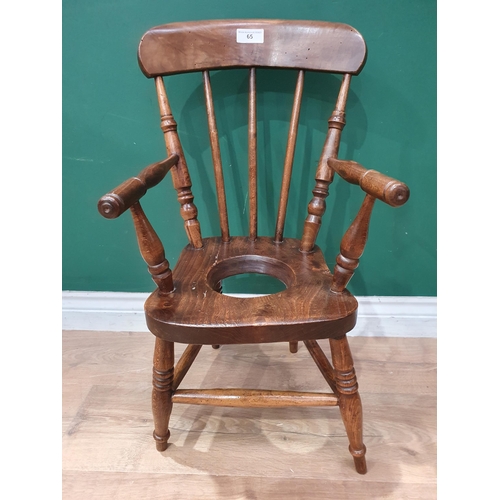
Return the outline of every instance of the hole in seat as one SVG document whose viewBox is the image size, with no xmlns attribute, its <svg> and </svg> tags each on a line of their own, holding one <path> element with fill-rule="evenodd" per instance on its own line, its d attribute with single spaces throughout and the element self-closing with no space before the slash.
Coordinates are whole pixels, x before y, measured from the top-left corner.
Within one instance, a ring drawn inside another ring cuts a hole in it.
<svg viewBox="0 0 500 500">
<path fill-rule="evenodd" d="M 295 282 L 295 275 L 292 269 L 286 264 L 276 259 L 261 256 L 251 255 L 245 255 L 226 259 L 215 264 L 208 273 L 207 280 L 210 287 L 215 291 L 219 291 L 219 284 L 222 284 L 223 289 L 223 293 L 249 293 L 263 295 L 267 295 L 277 293 L 284 290 Z"/>
<path fill-rule="evenodd" d="M 225 294 L 241 293 L 248 294 L 269 295 L 280 292 L 286 289 L 286 286 L 283 282 L 276 278 L 267 274 L 253 273 L 243 273 L 222 279 L 222 293 Z"/>
</svg>

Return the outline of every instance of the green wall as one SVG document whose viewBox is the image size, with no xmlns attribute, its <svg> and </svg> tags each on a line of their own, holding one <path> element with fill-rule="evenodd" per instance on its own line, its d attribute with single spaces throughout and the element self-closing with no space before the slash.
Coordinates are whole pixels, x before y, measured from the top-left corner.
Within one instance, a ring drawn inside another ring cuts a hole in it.
<svg viewBox="0 0 500 500">
<path fill-rule="evenodd" d="M 99 197 L 148 164 L 166 157 L 153 83 L 142 75 L 136 60 L 137 45 L 143 33 L 152 26 L 177 21 L 225 18 L 263 18 L 306 19 L 345 22 L 360 30 L 368 45 L 368 58 L 363 72 L 353 79 L 347 109 L 347 120 L 339 157 L 353 160 L 406 182 L 412 191 L 407 205 L 394 209 L 378 201 L 374 209 L 368 244 L 349 289 L 357 295 L 385 295 L 436 296 L 436 1 L 430 0 L 399 1 L 349 0 L 340 1 L 256 0 L 247 3 L 230 0 L 187 0 L 183 2 L 120 0 L 63 0 L 63 290 L 79 290 L 148 292 L 155 287 L 138 252 L 129 213 L 113 221 L 103 219 L 95 209 Z M 284 71 L 258 70 L 259 233 L 273 235 L 288 125 L 294 89 L 294 72 L 287 83 L 277 81 Z M 212 73 L 212 80 L 226 180 L 232 235 L 245 234 L 248 228 L 246 153 L 247 86 L 245 70 Z M 193 181 L 193 190 L 204 237 L 218 234 L 218 223 L 210 152 L 200 74 L 174 76 L 165 79 Z M 285 235 L 299 238 L 314 183 L 314 173 L 340 81 L 337 76 L 307 73 Z M 324 252 L 329 266 L 333 268 L 341 236 L 357 212 L 362 199 L 361 191 L 336 177 L 331 187 L 318 244 Z M 142 205 L 163 241 L 169 261 L 174 265 L 178 254 L 187 241 L 171 181 L 169 177 L 145 196 Z M 236 285 L 234 291 L 254 291 Z"/>
</svg>

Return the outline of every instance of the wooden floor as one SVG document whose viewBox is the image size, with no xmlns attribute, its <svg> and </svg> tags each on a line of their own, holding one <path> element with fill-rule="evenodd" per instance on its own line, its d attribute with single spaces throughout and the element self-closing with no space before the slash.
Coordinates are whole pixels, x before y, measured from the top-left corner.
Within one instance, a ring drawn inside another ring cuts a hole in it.
<svg viewBox="0 0 500 500">
<path fill-rule="evenodd" d="M 357 474 L 347 448 L 348 444 L 338 408 L 242 409 L 173 405 L 170 445 L 166 452 L 157 453 L 152 436 L 151 393 L 151 370 L 154 336 L 148 333 L 63 331 L 63 496 L 64 500 L 91 499 L 222 499 L 301 499 L 411 499 L 430 500 L 436 497 L 436 339 L 350 337 L 364 411 L 364 433 L 367 450 L 368 473 L 363 476 Z M 300 344 L 298 353 L 290 355 L 287 343 L 246 346 L 223 346 L 218 351 L 204 346 L 180 388 L 233 386 L 313 391 L 330 391 L 305 347 Z M 328 354 L 328 343 L 320 340 L 320 344 Z M 176 359 L 184 348 L 179 345 Z"/>
</svg>

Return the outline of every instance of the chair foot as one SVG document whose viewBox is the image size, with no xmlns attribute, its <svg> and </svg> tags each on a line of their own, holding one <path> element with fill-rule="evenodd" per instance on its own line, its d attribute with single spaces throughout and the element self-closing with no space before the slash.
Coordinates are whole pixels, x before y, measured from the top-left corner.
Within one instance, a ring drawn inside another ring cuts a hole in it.
<svg viewBox="0 0 500 500">
<path fill-rule="evenodd" d="M 156 447 L 157 451 L 162 452 L 166 450 L 168 446 L 168 440 L 170 436 L 170 432 L 168 429 L 167 434 L 165 437 L 161 437 L 157 436 L 155 432 L 153 432 L 153 436 L 156 442 Z"/>
<path fill-rule="evenodd" d="M 211 348 L 215 349 L 219 349 L 220 347 L 221 346 L 216 344 L 211 346 L 213 347 Z"/>
<path fill-rule="evenodd" d="M 289 349 L 291 353 L 297 353 L 298 351 L 298 341 L 290 341 L 289 344 Z"/>
<path fill-rule="evenodd" d="M 365 454 L 366 452 L 366 448 L 363 444 L 363 449 L 358 451 L 353 451 L 351 447 L 352 446 L 349 446 L 349 450 L 354 459 L 354 463 L 356 471 L 360 474 L 366 474 L 367 470 Z"/>
</svg>

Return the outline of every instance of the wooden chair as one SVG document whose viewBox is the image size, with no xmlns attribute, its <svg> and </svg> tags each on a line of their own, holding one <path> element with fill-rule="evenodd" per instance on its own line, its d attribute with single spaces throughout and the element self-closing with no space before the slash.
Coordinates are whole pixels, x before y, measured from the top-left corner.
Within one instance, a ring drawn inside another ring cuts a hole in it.
<svg viewBox="0 0 500 500">
<path fill-rule="evenodd" d="M 403 205 L 410 195 L 405 184 L 353 162 L 337 159 L 342 130 L 345 124 L 345 109 L 351 77 L 361 71 L 367 55 L 363 37 L 352 27 L 340 23 L 270 20 L 224 20 L 167 24 L 150 29 L 139 42 L 138 59 L 143 73 L 155 81 L 163 132 L 169 157 L 149 166 L 99 200 L 98 210 L 105 218 L 115 218 L 130 209 L 141 253 L 157 287 L 145 302 L 147 325 L 156 338 L 153 365 L 152 404 L 155 428 L 153 433 L 158 451 L 166 450 L 169 437 L 169 420 L 173 403 L 240 407 L 339 406 L 357 472 L 366 473 L 365 450 L 362 434 L 362 409 L 353 362 L 346 335 L 356 325 L 357 301 L 346 289 L 365 247 L 370 217 L 376 198 L 394 207 Z M 209 389 L 177 389 L 203 345 L 262 343 L 288 341 L 291 353 L 296 352 L 299 340 L 304 343 L 333 392 L 323 393 L 221 388 Z M 256 67 L 291 69 L 298 73 L 287 146 L 275 234 L 271 237 L 259 235 L 257 225 L 257 148 Z M 223 174 L 209 70 L 248 68 L 249 78 L 248 139 L 249 195 L 249 236 L 230 236 Z M 216 187 L 221 236 L 202 238 L 188 169 L 162 77 L 199 70 L 203 82 Z M 343 75 L 339 94 L 326 131 L 326 138 L 317 169 L 312 199 L 308 205 L 302 239 L 284 238 L 283 234 L 304 79 L 305 70 L 329 72 Z M 143 212 L 139 201 L 146 191 L 160 182 L 170 170 L 189 243 L 183 250 L 173 271 L 165 257 L 163 245 Z M 348 182 L 359 186 L 366 194 L 357 215 L 343 237 L 333 274 L 328 268 L 321 251 L 315 242 L 326 207 L 325 201 L 335 173 Z M 286 285 L 286 290 L 275 294 L 245 299 L 220 294 L 222 280 L 241 273 L 265 273 L 278 279 Z M 328 360 L 318 343 L 317 339 L 329 339 L 333 363 Z M 189 344 L 174 367 L 174 342 Z"/>
</svg>

